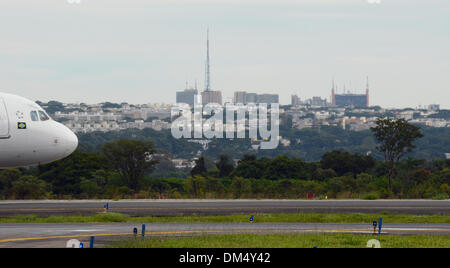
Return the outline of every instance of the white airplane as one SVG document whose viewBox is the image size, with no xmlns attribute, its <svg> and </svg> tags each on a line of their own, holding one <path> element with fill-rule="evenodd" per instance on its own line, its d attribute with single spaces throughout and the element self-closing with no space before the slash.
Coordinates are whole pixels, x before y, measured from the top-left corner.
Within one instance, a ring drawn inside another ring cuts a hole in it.
<svg viewBox="0 0 450 268">
<path fill-rule="evenodd" d="M 76 135 L 69 129 L 63 125 L 51 119 L 43 109 L 39 105 L 34 102 L 12 94 L 0 93 L 0 169 L 23 167 L 49 163 L 55 161 L 65 158 L 75 151 L 78 145 L 78 140 Z"/>
</svg>

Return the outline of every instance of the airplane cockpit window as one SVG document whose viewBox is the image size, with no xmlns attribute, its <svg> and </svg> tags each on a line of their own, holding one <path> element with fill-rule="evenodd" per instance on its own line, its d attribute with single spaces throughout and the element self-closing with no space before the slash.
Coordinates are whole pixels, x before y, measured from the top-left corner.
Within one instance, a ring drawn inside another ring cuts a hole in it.
<svg viewBox="0 0 450 268">
<path fill-rule="evenodd" d="M 32 111 L 30 112 L 31 120 L 34 121 L 39 121 L 38 114 L 36 111 Z"/>
<path fill-rule="evenodd" d="M 45 121 L 50 120 L 50 119 L 45 112 L 41 111 L 39 111 L 39 116 L 41 121 Z"/>
</svg>

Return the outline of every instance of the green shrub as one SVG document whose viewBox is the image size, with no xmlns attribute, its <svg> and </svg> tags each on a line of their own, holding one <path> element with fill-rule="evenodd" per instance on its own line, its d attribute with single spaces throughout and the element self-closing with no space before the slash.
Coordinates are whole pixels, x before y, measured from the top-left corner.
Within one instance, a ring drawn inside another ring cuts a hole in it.
<svg viewBox="0 0 450 268">
<path fill-rule="evenodd" d="M 444 193 L 439 193 L 441 194 L 437 194 L 432 197 L 432 200 L 445 200 L 449 199 L 449 196 L 448 195 Z"/>
<path fill-rule="evenodd" d="M 375 200 L 380 199 L 380 195 L 377 193 L 371 193 L 364 195 L 362 199 L 365 200 Z"/>
</svg>

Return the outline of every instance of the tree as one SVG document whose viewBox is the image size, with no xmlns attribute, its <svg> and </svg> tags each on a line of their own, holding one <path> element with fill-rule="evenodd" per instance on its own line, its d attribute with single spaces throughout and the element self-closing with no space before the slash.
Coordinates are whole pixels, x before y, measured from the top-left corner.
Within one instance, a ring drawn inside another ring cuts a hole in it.
<svg viewBox="0 0 450 268">
<path fill-rule="evenodd" d="M 206 176 L 207 172 L 206 163 L 205 164 L 205 159 L 203 156 L 196 160 L 196 164 L 192 170 L 191 171 L 191 176 L 193 177 L 197 175 L 202 175 Z"/>
<path fill-rule="evenodd" d="M 251 191 L 251 183 L 249 179 L 247 179 L 240 177 L 235 177 L 234 179 L 233 177 L 231 188 L 233 194 L 236 199 L 243 197 L 245 194 L 249 194 Z"/>
<path fill-rule="evenodd" d="M 81 197 L 86 198 L 92 198 L 99 194 L 101 192 L 101 188 L 98 186 L 94 180 L 90 180 L 85 178 L 81 178 L 80 188 L 82 193 L 81 196 Z"/>
<path fill-rule="evenodd" d="M 116 103 L 106 102 L 102 105 L 103 110 L 104 109 L 117 108 L 121 108 L 121 105 Z"/>
<path fill-rule="evenodd" d="M 355 176 L 360 173 L 365 172 L 370 169 L 374 167 L 376 163 L 375 159 L 370 156 L 364 156 L 356 154 L 351 154 L 347 152 L 343 152 L 334 150 L 334 151 L 325 153 L 322 158 L 321 163 L 322 168 L 327 169 L 331 169 L 335 171 L 338 176 L 342 176 L 348 173 L 353 173 Z"/>
<path fill-rule="evenodd" d="M 4 197 L 3 198 L 7 199 L 10 195 L 11 190 L 13 182 L 18 180 L 22 175 L 21 171 L 17 169 L 5 169 L 7 170 L 2 170 L 0 173 L 0 199 L 2 195 Z"/>
<path fill-rule="evenodd" d="M 69 195 L 73 197 L 78 197 L 82 192 L 81 186 L 82 178 L 89 179 L 87 180 L 93 179 L 96 173 L 100 170 L 109 171 L 108 168 L 107 161 L 101 155 L 94 153 L 85 153 L 77 151 L 68 157 L 59 161 L 44 165 L 38 166 L 38 177 L 48 183 L 52 185 L 53 193 L 58 196 Z M 107 183 L 104 181 L 103 186 Z"/>
<path fill-rule="evenodd" d="M 157 151 L 153 149 L 154 143 L 150 141 L 142 141 L 121 139 L 121 140 L 105 144 L 101 149 L 108 162 L 108 164 L 120 174 L 125 183 L 130 189 L 137 190 L 141 179 L 147 172 L 151 172 L 158 161 L 153 159 L 153 155 Z"/>
<path fill-rule="evenodd" d="M 310 177 L 309 169 L 307 164 L 300 159 L 296 158 L 291 159 L 284 155 L 280 155 L 268 161 L 268 164 L 264 165 L 264 178 L 271 180 L 286 179 L 306 179 Z"/>
<path fill-rule="evenodd" d="M 219 176 L 220 178 L 224 178 L 230 175 L 233 170 L 234 170 L 234 166 L 227 155 L 221 155 L 220 158 L 219 162 L 216 165 L 216 166 L 219 171 Z"/>
<path fill-rule="evenodd" d="M 44 198 L 50 187 L 44 181 L 37 178 L 31 175 L 26 175 L 21 177 L 12 183 L 11 193 L 18 199 L 37 199 Z"/>
<path fill-rule="evenodd" d="M 258 179 L 262 178 L 264 175 L 265 170 L 270 160 L 266 158 L 256 159 L 258 158 L 254 155 L 245 154 L 243 157 L 238 163 L 238 165 L 231 175 L 233 177 L 253 178 Z"/>
<path fill-rule="evenodd" d="M 189 178 L 185 183 L 186 191 L 192 196 L 196 198 L 200 198 L 204 196 L 206 187 L 206 178 L 200 175 L 198 175 L 191 178 Z"/>
<path fill-rule="evenodd" d="M 419 127 L 409 124 L 405 119 L 394 119 L 386 118 L 377 120 L 376 127 L 372 128 L 371 129 L 374 135 L 379 142 L 377 149 L 384 155 L 385 163 L 387 164 L 388 170 L 389 191 L 392 193 L 392 177 L 396 169 L 396 166 L 402 157 L 406 154 L 413 151 L 414 147 L 413 142 L 419 138 L 423 137 Z"/>
<path fill-rule="evenodd" d="M 417 170 L 413 172 L 412 173 L 410 179 L 411 180 L 415 183 L 418 184 L 423 183 L 429 179 L 429 178 L 432 174 L 431 172 L 427 170 L 422 168 L 422 169 Z"/>
</svg>

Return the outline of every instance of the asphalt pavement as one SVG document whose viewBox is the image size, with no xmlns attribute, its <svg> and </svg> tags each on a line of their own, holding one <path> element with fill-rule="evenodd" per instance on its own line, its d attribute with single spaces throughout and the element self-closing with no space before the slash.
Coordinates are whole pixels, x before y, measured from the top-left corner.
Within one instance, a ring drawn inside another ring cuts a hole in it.
<svg viewBox="0 0 450 268">
<path fill-rule="evenodd" d="M 30 224 L 0 224 L 0 248 L 60 248 L 65 247 L 68 240 L 76 239 L 88 246 L 91 235 L 95 237 L 96 247 L 100 247 L 121 239 L 133 239 L 133 228 L 138 228 L 138 239 L 140 239 L 142 223 L 32 223 Z M 272 233 L 338 233 L 373 234 L 373 229 L 370 224 L 324 224 L 302 223 L 146 223 L 146 236 L 166 237 L 173 236 L 177 237 L 203 235 L 242 233 L 253 233 L 257 234 Z M 407 235 L 418 234 L 441 235 L 450 235 L 450 224 L 386 224 L 382 229 L 382 235 Z"/>
<path fill-rule="evenodd" d="M 429 200 L 376 200 L 372 201 L 366 200 L 123 200 L 119 201 L 103 200 L 87 201 L 0 201 L 0 217 L 4 217 L 16 215 L 27 215 L 32 214 L 40 216 L 59 215 L 90 215 L 104 211 L 104 206 L 108 203 L 110 212 L 116 212 L 131 216 L 175 216 L 198 215 L 219 215 L 242 214 L 273 213 L 378 213 L 385 212 L 407 214 L 429 214 L 450 215 L 450 200 L 437 201 Z"/>
</svg>

